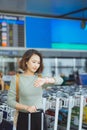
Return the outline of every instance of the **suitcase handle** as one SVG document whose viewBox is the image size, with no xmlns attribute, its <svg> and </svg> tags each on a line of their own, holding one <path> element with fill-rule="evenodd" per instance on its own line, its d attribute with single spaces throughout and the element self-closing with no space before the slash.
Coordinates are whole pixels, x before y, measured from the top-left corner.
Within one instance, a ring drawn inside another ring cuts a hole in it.
<svg viewBox="0 0 87 130">
<path fill-rule="evenodd" d="M 37 111 L 35 112 L 30 113 L 32 112 L 27 112 L 30 114 L 39 112 L 42 113 L 44 112 L 43 109 L 37 109 Z"/>
<path fill-rule="evenodd" d="M 37 109 L 37 112 L 34 113 L 40 112 L 41 114 L 41 130 L 45 129 L 44 128 L 44 116 L 43 109 Z M 28 122 L 29 126 L 28 124 L 28 130 L 31 130 L 31 114 L 33 113 L 29 113 L 28 116 L 29 121 Z"/>
<path fill-rule="evenodd" d="M 43 112 L 43 109 L 37 109 L 37 112 Z"/>
</svg>

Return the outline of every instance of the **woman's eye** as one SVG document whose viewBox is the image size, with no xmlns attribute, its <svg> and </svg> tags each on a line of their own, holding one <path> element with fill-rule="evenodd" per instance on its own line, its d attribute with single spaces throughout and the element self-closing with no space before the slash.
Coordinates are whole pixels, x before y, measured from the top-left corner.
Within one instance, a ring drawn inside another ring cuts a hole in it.
<svg viewBox="0 0 87 130">
<path fill-rule="evenodd" d="M 34 60 L 33 63 L 36 63 Z"/>
<path fill-rule="evenodd" d="M 36 63 L 40 65 L 40 62 L 34 61 L 32 61 L 32 63 Z"/>
</svg>

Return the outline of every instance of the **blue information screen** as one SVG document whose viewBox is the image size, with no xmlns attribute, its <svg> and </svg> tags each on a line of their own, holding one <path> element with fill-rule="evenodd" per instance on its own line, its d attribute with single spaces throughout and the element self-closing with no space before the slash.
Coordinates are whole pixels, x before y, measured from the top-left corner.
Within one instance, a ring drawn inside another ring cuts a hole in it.
<svg viewBox="0 0 87 130">
<path fill-rule="evenodd" d="M 44 18 L 30 17 L 26 17 L 26 47 L 29 48 L 36 48 L 47 49 L 51 49 L 68 50 L 87 50 L 87 28 L 83 29 L 81 27 L 81 21 L 71 20 L 64 20 L 48 18 Z"/>
<path fill-rule="evenodd" d="M 87 25 L 85 29 L 82 29 L 81 26 L 81 21 L 69 20 L 52 20 L 51 24 L 52 22 L 52 48 L 58 49 L 62 49 L 75 50 L 87 50 L 87 37 L 86 39 L 87 35 Z"/>
<path fill-rule="evenodd" d="M 51 35 L 50 31 L 51 27 L 50 19 L 42 18 L 28 17 L 26 17 L 26 47 L 29 48 L 51 48 Z"/>
</svg>

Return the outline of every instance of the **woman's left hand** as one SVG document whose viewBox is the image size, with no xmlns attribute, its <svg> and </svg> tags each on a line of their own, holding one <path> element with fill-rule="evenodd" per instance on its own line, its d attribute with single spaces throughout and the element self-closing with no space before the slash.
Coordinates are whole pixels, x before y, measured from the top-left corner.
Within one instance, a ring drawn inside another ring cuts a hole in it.
<svg viewBox="0 0 87 130">
<path fill-rule="evenodd" d="M 45 78 L 38 78 L 34 83 L 35 88 L 36 87 L 40 87 L 45 84 L 46 80 L 45 82 Z"/>
</svg>

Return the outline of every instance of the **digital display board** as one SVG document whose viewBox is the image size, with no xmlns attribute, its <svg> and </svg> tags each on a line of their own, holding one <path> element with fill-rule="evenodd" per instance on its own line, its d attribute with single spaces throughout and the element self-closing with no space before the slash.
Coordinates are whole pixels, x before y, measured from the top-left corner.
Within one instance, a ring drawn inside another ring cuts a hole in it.
<svg viewBox="0 0 87 130">
<path fill-rule="evenodd" d="M 8 15 L 0 14 L 0 47 L 24 47 L 25 45 L 25 37 L 24 32 L 25 18 L 24 16 L 17 16 L 13 15 L 15 16 Z"/>
<path fill-rule="evenodd" d="M 50 32 L 51 28 L 50 23 L 51 23 L 50 19 L 44 18 L 32 17 L 28 17 L 27 15 L 26 20 L 26 47 L 29 48 L 44 48 L 42 49 L 46 48 L 50 48 L 51 46 L 51 34 Z"/>
<path fill-rule="evenodd" d="M 52 34 L 52 42 L 51 46 L 53 49 L 68 50 L 85 50 L 83 51 L 87 50 L 87 26 L 87 24 L 85 29 L 83 29 L 81 27 L 81 21 L 75 20 L 52 20 L 51 22 L 52 32 L 51 30 Z"/>
<path fill-rule="evenodd" d="M 81 21 L 77 20 L 70 20 L 60 19 L 46 18 L 30 17 L 26 17 L 26 47 L 29 48 L 37 48 L 46 49 L 65 50 L 86 51 L 87 49 L 87 27 L 84 29 L 81 28 Z"/>
</svg>

